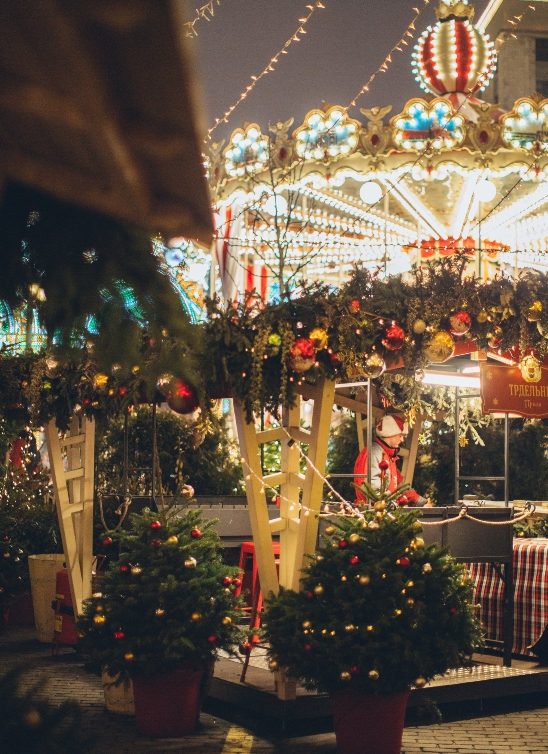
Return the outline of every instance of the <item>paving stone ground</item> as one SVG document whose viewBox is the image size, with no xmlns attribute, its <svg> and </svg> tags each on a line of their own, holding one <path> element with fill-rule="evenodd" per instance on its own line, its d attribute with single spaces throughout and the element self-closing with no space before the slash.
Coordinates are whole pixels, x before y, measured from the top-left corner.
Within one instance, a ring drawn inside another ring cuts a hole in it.
<svg viewBox="0 0 548 754">
<path fill-rule="evenodd" d="M 335 734 L 327 733 L 288 739 L 264 737 L 253 733 L 253 720 L 247 721 L 250 729 L 202 712 L 200 730 L 186 738 L 153 740 L 142 737 L 136 732 L 133 718 L 110 714 L 105 709 L 100 679 L 84 670 L 82 660 L 73 650 L 62 650 L 57 657 L 52 657 L 49 646 L 36 642 L 32 629 L 8 629 L 0 635 L 0 674 L 19 663 L 28 668 L 28 684 L 41 674 L 47 678 L 47 697 L 56 704 L 68 698 L 79 701 L 83 714 L 82 729 L 93 741 L 88 754 L 336 754 Z M 402 754 L 548 754 L 548 707 L 545 699 L 537 699 L 540 706 L 529 709 L 514 709 L 511 701 L 504 712 L 439 723 L 440 724 L 405 727 Z M 451 710 L 451 717 L 458 716 L 458 710 Z"/>
</svg>

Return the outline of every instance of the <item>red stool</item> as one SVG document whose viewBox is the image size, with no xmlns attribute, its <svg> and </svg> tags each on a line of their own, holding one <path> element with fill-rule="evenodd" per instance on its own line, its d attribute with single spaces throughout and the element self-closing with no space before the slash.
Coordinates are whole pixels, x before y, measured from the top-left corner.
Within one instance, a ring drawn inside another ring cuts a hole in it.
<svg viewBox="0 0 548 754">
<path fill-rule="evenodd" d="M 239 568 L 241 575 L 241 584 L 235 591 L 235 595 L 246 594 L 247 604 L 243 609 L 249 612 L 250 617 L 249 628 L 250 632 L 248 640 L 244 646 L 244 653 L 245 659 L 240 681 L 244 682 L 252 648 L 259 643 L 259 638 L 255 631 L 260 627 L 261 620 L 260 616 L 263 604 L 263 597 L 260 585 L 254 542 L 246 541 L 241 544 L 240 553 Z M 280 542 L 273 542 L 272 547 L 277 571 L 279 568 Z"/>
</svg>

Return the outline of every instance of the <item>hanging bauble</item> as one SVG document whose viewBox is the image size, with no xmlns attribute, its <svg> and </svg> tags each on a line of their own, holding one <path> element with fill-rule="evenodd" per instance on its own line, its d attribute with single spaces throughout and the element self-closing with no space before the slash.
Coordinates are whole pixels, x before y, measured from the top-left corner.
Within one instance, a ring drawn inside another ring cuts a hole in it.
<svg viewBox="0 0 548 754">
<path fill-rule="evenodd" d="M 470 329 L 472 323 L 470 314 L 467 311 L 459 310 L 450 315 L 449 321 L 451 333 L 457 336 L 461 336 L 467 333 Z"/>
<path fill-rule="evenodd" d="M 543 306 L 541 301 L 537 300 L 530 305 L 527 311 L 527 320 L 530 322 L 538 322 L 542 315 Z"/>
<path fill-rule="evenodd" d="M 162 395 L 162 396 L 167 397 L 171 384 L 174 379 L 174 375 L 168 373 L 164 373 L 158 377 L 157 381 L 156 386 L 158 390 Z"/>
<path fill-rule="evenodd" d="M 461 0 L 447 0 L 440 3 L 436 13 L 439 19 L 434 27 L 428 27 L 419 38 L 413 54 L 413 71 L 422 88 L 426 91 L 441 96 L 446 96 L 456 104 L 487 86 L 494 74 L 496 65 L 496 54 L 493 43 L 487 34 L 471 23 L 474 12 L 474 8 Z"/>
<path fill-rule="evenodd" d="M 542 378 L 542 369 L 541 362 L 532 354 L 527 354 L 520 362 L 519 367 L 524 380 L 529 383 L 538 383 Z"/>
<path fill-rule="evenodd" d="M 192 414 L 199 406 L 199 402 L 196 394 L 193 388 L 183 381 L 175 378 L 171 383 L 166 399 L 168 406 L 177 413 L 182 414 Z"/>
<path fill-rule="evenodd" d="M 373 352 L 365 357 L 365 359 L 360 369 L 364 376 L 369 378 L 374 379 L 382 375 L 386 369 L 386 365 L 384 360 L 380 354 Z"/>
<path fill-rule="evenodd" d="M 304 373 L 314 366 L 316 353 L 313 342 L 308 338 L 298 338 L 294 343 L 290 350 L 289 361 L 290 367 L 295 371 L 299 373 Z"/>
<path fill-rule="evenodd" d="M 537 326 L 537 330 L 540 335 L 545 338 L 548 338 L 548 326 L 538 321 L 536 325 Z"/>
<path fill-rule="evenodd" d="M 425 321 L 423 319 L 419 318 L 414 321 L 414 322 L 412 326 L 413 333 L 420 335 L 424 333 L 426 329 L 427 325 Z"/>
<path fill-rule="evenodd" d="M 271 333 L 267 340 L 267 351 L 270 356 L 275 356 L 279 353 L 281 345 L 281 336 L 277 333 Z"/>
<path fill-rule="evenodd" d="M 399 350 L 403 345 L 405 337 L 405 332 L 399 325 L 394 324 L 386 328 L 382 341 L 382 345 L 388 350 L 393 351 Z"/>
<path fill-rule="evenodd" d="M 427 344 L 425 350 L 425 356 L 430 362 L 437 363 L 441 363 L 447 360 L 452 354 L 454 347 L 454 341 L 450 333 L 446 331 L 436 331 Z"/>
<path fill-rule="evenodd" d="M 477 321 L 479 324 L 483 324 L 488 321 L 488 316 L 489 318 L 488 312 L 484 309 L 482 308 L 478 313 L 476 317 Z"/>
<path fill-rule="evenodd" d="M 100 372 L 94 375 L 93 380 L 93 385 L 95 390 L 101 392 L 107 389 L 109 379 L 108 375 Z"/>
<path fill-rule="evenodd" d="M 315 328 L 310 332 L 309 337 L 313 344 L 316 350 L 322 350 L 326 348 L 328 341 L 328 335 L 325 329 L 321 328 Z"/>
<path fill-rule="evenodd" d="M 359 312 L 361 308 L 361 304 L 359 299 L 352 299 L 349 303 L 348 307 L 350 312 L 355 314 Z"/>
</svg>

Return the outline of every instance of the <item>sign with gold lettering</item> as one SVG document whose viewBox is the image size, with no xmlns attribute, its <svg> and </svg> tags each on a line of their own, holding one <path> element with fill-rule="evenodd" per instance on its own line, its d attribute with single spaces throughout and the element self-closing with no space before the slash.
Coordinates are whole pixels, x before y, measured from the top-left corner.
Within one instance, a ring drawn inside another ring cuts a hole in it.
<svg viewBox="0 0 548 754">
<path fill-rule="evenodd" d="M 512 366 L 481 364 L 481 371 L 480 375 L 482 406 L 484 413 L 511 413 L 531 418 L 543 418 L 548 417 L 548 367 L 541 365 L 539 361 L 533 357 L 526 363 L 527 356 L 520 365 Z"/>
</svg>

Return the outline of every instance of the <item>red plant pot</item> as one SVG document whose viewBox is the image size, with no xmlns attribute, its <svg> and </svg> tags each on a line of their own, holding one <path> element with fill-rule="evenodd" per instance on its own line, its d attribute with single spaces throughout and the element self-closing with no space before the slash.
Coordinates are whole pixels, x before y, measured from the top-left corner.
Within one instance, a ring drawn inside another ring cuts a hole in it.
<svg viewBox="0 0 548 754">
<path fill-rule="evenodd" d="M 351 691 L 340 691 L 332 694 L 332 707 L 338 754 L 400 754 L 402 741 L 405 713 L 409 690 L 389 695 L 362 694 Z"/>
<path fill-rule="evenodd" d="M 197 727 L 202 699 L 202 682 L 204 678 L 204 670 L 189 667 L 178 669 L 149 677 L 137 676 L 133 678 L 135 713 L 137 729 L 143 735 L 156 738 L 179 737 L 194 731 Z"/>
</svg>

